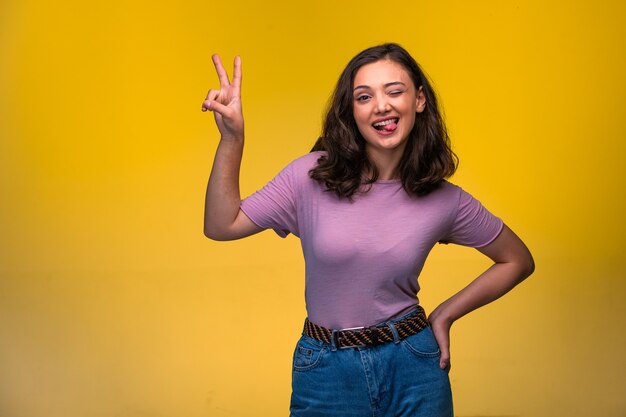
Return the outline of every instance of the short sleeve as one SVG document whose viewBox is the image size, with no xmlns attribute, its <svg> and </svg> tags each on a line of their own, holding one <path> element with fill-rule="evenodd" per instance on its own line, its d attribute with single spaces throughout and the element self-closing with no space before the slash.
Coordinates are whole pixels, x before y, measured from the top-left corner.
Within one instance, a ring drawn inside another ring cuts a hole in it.
<svg viewBox="0 0 626 417">
<path fill-rule="evenodd" d="M 296 196 L 296 188 L 294 182 L 293 167 L 293 163 L 285 168 L 268 183 L 263 188 L 241 201 L 241 209 L 254 223 L 263 228 L 272 229 L 281 237 L 286 237 L 290 232 L 299 237 L 297 221 Z"/>
<path fill-rule="evenodd" d="M 451 226 L 447 234 L 444 238 L 440 239 L 440 243 L 452 243 L 477 248 L 485 246 L 491 243 L 501 233 L 503 226 L 503 221 L 490 212 L 475 198 L 465 191 L 459 188 L 460 193 L 458 201 L 458 208 L 455 215 L 453 216 Z"/>
</svg>

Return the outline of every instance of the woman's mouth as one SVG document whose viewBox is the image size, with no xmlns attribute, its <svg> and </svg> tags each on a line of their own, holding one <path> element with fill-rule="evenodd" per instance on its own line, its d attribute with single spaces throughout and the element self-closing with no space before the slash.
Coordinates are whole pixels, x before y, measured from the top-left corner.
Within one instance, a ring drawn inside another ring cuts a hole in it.
<svg viewBox="0 0 626 417">
<path fill-rule="evenodd" d="M 399 118 L 392 118 L 377 122 L 371 125 L 377 130 L 383 132 L 389 133 L 395 131 L 397 127 L 398 121 L 399 123 Z"/>
</svg>

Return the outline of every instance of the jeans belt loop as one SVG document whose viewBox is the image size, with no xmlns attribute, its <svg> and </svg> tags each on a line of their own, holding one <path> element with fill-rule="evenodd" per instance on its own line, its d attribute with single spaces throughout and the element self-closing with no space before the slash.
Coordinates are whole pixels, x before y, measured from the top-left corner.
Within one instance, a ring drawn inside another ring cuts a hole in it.
<svg viewBox="0 0 626 417">
<path fill-rule="evenodd" d="M 333 352 L 337 350 L 339 345 L 338 335 L 339 331 L 335 330 L 332 330 L 330 341 L 331 351 L 333 351 Z"/>
<path fill-rule="evenodd" d="M 398 344 L 401 340 L 397 330 L 394 323 L 391 321 L 385 323 L 391 330 L 394 340 L 393 339 L 394 344 Z"/>
</svg>

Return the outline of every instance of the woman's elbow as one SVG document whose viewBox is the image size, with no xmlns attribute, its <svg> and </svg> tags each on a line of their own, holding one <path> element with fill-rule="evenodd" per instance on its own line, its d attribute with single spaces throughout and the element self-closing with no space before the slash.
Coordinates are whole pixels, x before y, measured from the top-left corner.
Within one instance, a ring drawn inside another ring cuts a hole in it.
<svg viewBox="0 0 626 417">
<path fill-rule="evenodd" d="M 528 275 L 529 276 L 533 274 L 535 270 L 535 264 L 534 260 L 531 255 L 527 271 Z"/>
<path fill-rule="evenodd" d="M 518 263 L 520 266 L 520 281 L 524 280 L 534 273 L 535 269 L 535 263 L 533 258 L 529 251 Z"/>
<path fill-rule="evenodd" d="M 208 238 L 215 241 L 225 241 L 230 240 L 225 233 L 221 232 L 221 231 L 211 227 L 208 227 L 206 224 L 204 227 L 204 235 Z"/>
</svg>

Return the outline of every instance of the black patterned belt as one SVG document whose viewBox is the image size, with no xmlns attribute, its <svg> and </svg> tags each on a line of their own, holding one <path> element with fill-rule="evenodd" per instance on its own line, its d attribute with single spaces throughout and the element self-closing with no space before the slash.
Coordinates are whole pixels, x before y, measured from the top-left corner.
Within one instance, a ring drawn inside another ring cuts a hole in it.
<svg viewBox="0 0 626 417">
<path fill-rule="evenodd" d="M 364 327 L 345 329 L 333 331 L 329 329 L 310 322 L 307 317 L 305 321 L 303 334 L 318 340 L 330 344 L 333 338 L 336 348 L 344 348 L 366 346 L 372 346 L 393 341 L 394 337 L 392 329 L 385 323 L 370 327 Z M 421 306 L 417 306 L 415 313 L 404 319 L 394 322 L 392 322 L 397 331 L 399 338 L 402 339 L 417 333 L 429 325 L 425 312 Z"/>
</svg>

